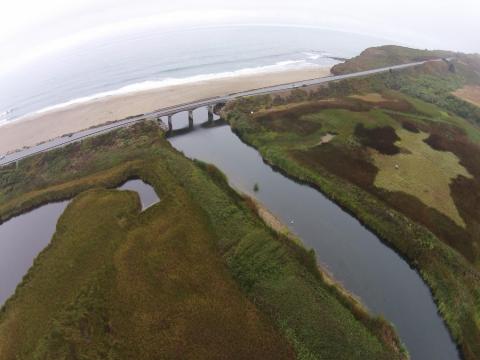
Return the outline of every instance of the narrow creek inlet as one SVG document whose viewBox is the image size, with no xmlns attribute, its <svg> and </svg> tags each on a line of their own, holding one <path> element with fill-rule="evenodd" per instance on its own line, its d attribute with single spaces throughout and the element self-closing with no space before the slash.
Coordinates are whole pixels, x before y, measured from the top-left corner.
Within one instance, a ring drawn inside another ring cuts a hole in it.
<svg viewBox="0 0 480 360">
<path fill-rule="evenodd" d="M 257 151 L 246 145 L 233 133 L 228 125 L 210 128 L 204 128 L 198 125 L 207 119 L 205 109 L 198 109 L 194 114 L 195 130 L 170 138 L 171 144 L 187 156 L 214 164 L 224 172 L 234 187 L 256 198 L 274 213 L 296 234 L 301 238 L 307 248 L 314 248 L 319 263 L 333 273 L 334 277 L 353 293 L 375 314 L 381 315 L 394 324 L 412 359 L 460 359 L 459 354 L 437 309 L 428 288 L 418 274 L 398 255 L 384 244 L 354 218 L 313 188 L 294 182 L 265 164 Z M 184 126 L 188 123 L 186 114 L 177 114 L 178 118 L 174 120 L 174 130 Z M 255 184 L 258 184 L 258 192 L 253 191 Z"/>
<path fill-rule="evenodd" d="M 152 186 L 146 183 L 139 179 L 135 179 L 133 180 L 129 180 L 119 187 L 117 189 L 122 191 L 127 190 L 133 191 L 138 193 L 142 206 L 142 211 L 160 201 L 159 197 Z"/>
<path fill-rule="evenodd" d="M 68 205 L 69 201 L 64 201 L 45 205 L 22 215 L 13 218 L 0 225 L 0 308 L 8 298 L 14 293 L 16 287 L 32 265 L 35 258 L 49 243 L 55 231 L 57 222 L 60 216 Z"/>
<path fill-rule="evenodd" d="M 26 213 L 11 219 L 0 225 L 0 308 L 14 292 L 17 286 L 32 265 L 35 258 L 50 242 L 55 231 L 58 220 L 70 201 L 64 201 L 45 205 Z M 138 193 L 142 206 L 142 211 L 158 202 L 160 200 L 153 187 L 138 179 L 134 179 L 126 182 L 116 189 L 123 191 L 126 190 L 134 191 Z"/>
</svg>

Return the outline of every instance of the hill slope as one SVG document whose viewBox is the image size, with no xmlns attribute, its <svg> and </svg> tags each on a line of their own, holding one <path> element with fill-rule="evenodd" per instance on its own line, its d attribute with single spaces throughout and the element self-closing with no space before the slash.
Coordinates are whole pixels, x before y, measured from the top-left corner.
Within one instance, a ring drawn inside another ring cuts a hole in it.
<svg viewBox="0 0 480 360">
<path fill-rule="evenodd" d="M 480 92 L 480 54 L 466 54 L 443 51 L 437 51 L 419 50 L 396 46 L 381 46 L 367 49 L 358 56 L 335 66 L 331 69 L 334 74 L 341 74 L 400 64 L 433 59 L 444 59 L 440 61 L 433 61 L 417 67 L 401 70 L 401 76 L 393 76 L 400 72 L 396 71 L 388 75 L 369 77 L 368 83 L 371 91 L 386 87 L 394 90 L 398 90 L 409 95 L 439 106 L 476 124 L 480 125 L 480 108 L 476 105 L 480 100 L 478 96 Z"/>
<path fill-rule="evenodd" d="M 409 63 L 429 60 L 441 58 L 447 58 L 454 57 L 456 53 L 448 51 L 437 50 L 437 51 L 422 50 L 392 45 L 385 45 L 387 46 L 372 47 L 365 50 L 358 56 L 336 65 L 332 67 L 332 74 L 339 75 L 378 68 Z"/>
</svg>

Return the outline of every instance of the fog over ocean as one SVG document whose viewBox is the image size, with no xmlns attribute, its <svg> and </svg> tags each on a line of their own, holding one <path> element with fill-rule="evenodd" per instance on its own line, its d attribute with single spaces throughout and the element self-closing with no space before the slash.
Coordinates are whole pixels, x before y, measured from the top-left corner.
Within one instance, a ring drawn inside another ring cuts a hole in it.
<svg viewBox="0 0 480 360">
<path fill-rule="evenodd" d="M 250 26 L 208 27 L 178 30 L 152 29 L 101 39 L 72 48 L 41 59 L 19 70 L 0 76 L 0 124 L 11 121 L 30 113 L 43 111 L 106 96 L 204 80 L 242 75 L 321 66 L 331 66 L 337 62 L 334 58 L 347 58 L 357 55 L 366 47 L 385 44 L 387 41 L 360 35 L 313 28 L 248 25 Z"/>
</svg>

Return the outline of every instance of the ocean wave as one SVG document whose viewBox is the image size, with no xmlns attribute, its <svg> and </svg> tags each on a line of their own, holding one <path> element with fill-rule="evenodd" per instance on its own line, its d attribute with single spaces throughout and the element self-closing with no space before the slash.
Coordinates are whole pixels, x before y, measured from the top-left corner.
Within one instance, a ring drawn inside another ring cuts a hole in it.
<svg viewBox="0 0 480 360">
<path fill-rule="evenodd" d="M 13 108 L 2 112 L 0 112 L 0 118 L 7 117 L 9 113 L 10 115 L 11 111 L 12 113 L 14 109 Z"/>
<path fill-rule="evenodd" d="M 0 112 L 0 126 L 4 125 L 9 122 L 9 116 L 8 116 L 12 111 L 12 109 L 7 110 L 2 112 Z"/>
<path fill-rule="evenodd" d="M 252 56 L 240 57 L 233 59 L 228 60 L 226 59 L 222 59 L 218 61 L 200 61 L 198 64 L 182 66 L 175 65 L 162 69 L 162 74 L 169 73 L 174 73 L 180 71 L 189 70 L 194 70 L 203 68 L 214 67 L 217 65 L 222 65 L 237 64 L 240 62 L 259 62 L 271 59 L 274 59 L 282 57 L 294 57 L 299 55 L 298 51 L 292 51 L 288 52 L 279 52 L 274 54 L 270 54 L 259 56 Z M 216 55 L 206 55 L 195 58 L 198 60 L 216 59 Z M 305 53 L 300 54 L 305 57 Z M 308 60 L 308 57 L 305 59 Z"/>
<path fill-rule="evenodd" d="M 231 78 L 249 75 L 262 74 L 278 72 L 289 70 L 313 68 L 318 68 L 323 67 L 318 64 L 303 60 L 289 60 L 281 61 L 271 65 L 245 68 L 237 70 L 224 72 L 212 73 L 196 75 L 182 78 L 167 78 L 159 80 L 148 80 L 131 84 L 112 90 L 101 92 L 91 95 L 77 98 L 61 103 L 43 108 L 34 112 L 33 114 L 41 114 L 75 105 L 81 104 L 108 97 L 129 94 L 144 91 L 158 89 L 171 86 L 188 84 L 205 81 L 219 79 Z M 32 115 L 28 113 L 26 116 Z"/>
<path fill-rule="evenodd" d="M 303 52 L 303 55 L 309 60 L 317 60 L 323 58 L 328 58 L 332 56 L 331 54 L 324 51 L 319 51 L 311 50 L 313 51 L 309 51 Z"/>
</svg>

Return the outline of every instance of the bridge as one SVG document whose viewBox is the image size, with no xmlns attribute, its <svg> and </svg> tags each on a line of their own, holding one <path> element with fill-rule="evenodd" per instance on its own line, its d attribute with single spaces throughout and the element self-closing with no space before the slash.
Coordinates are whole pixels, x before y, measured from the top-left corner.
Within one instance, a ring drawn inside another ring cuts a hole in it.
<svg viewBox="0 0 480 360">
<path fill-rule="evenodd" d="M 214 107 L 220 103 L 216 103 L 214 104 L 209 104 L 205 107 L 207 107 L 208 119 L 208 123 L 213 123 L 214 117 Z M 193 111 L 195 110 L 190 108 L 190 109 L 186 110 L 188 111 L 188 126 L 189 128 L 193 128 L 194 122 Z M 172 122 L 173 114 L 168 114 L 167 117 L 167 126 L 164 131 L 171 132 L 173 129 L 173 124 Z M 159 120 L 162 127 L 161 116 L 159 119 L 157 116 L 157 120 Z"/>
<path fill-rule="evenodd" d="M 213 122 L 214 118 L 214 108 L 220 104 L 224 104 L 230 101 L 241 97 L 268 94 L 304 87 L 323 84 L 330 82 L 351 78 L 360 77 L 418 66 L 430 61 L 444 61 L 444 59 L 435 59 L 433 60 L 422 61 L 380 68 L 343 75 L 335 75 L 283 84 L 234 93 L 223 96 L 208 98 L 164 108 L 153 111 L 148 113 L 131 116 L 115 122 L 56 138 L 40 144 L 11 153 L 0 158 L 0 167 L 15 163 L 18 164 L 22 159 L 76 142 L 80 141 L 86 138 L 99 135 L 120 128 L 128 126 L 141 121 L 150 120 L 156 120 L 165 131 L 172 131 L 173 127 L 173 115 L 186 111 L 188 112 L 188 126 L 193 129 L 193 111 L 198 108 L 207 107 L 208 115 L 208 122 Z M 162 117 L 167 117 L 167 124 L 163 123 Z"/>
</svg>

